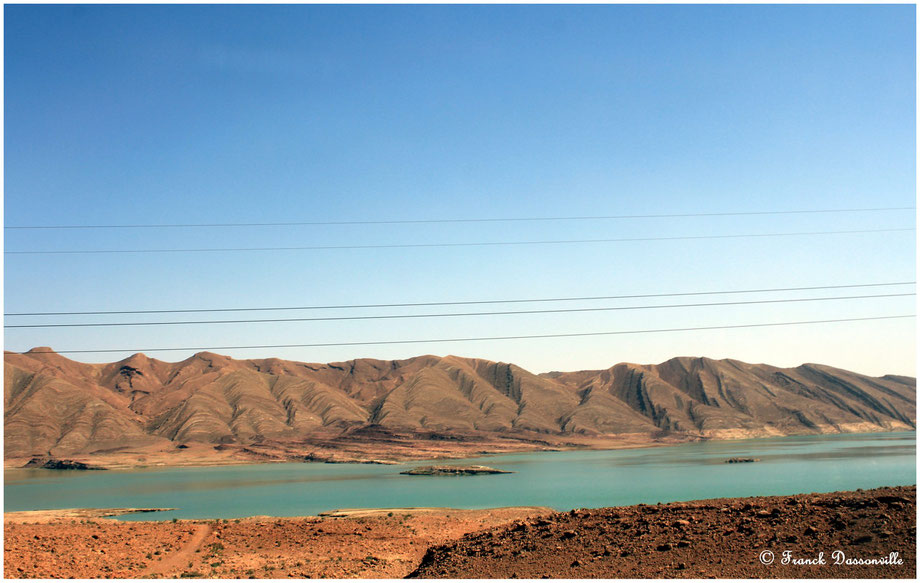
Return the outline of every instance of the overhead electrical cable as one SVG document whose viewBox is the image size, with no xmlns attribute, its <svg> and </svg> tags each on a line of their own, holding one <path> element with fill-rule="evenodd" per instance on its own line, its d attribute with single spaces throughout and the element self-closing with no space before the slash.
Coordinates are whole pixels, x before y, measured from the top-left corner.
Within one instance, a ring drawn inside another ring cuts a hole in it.
<svg viewBox="0 0 920 583">
<path fill-rule="evenodd" d="M 814 231 L 748 234 L 700 235 L 661 237 L 638 237 L 599 239 L 545 240 L 523 241 L 473 242 L 445 243 L 370 244 L 365 245 L 297 246 L 206 248 L 154 249 L 112 249 L 90 250 L 4 250 L 5 255 L 50 255 L 101 254 L 141 254 L 176 253 L 242 252 L 329 250 L 392 249 L 509 246 L 638 242 L 693 240 L 705 240 L 805 236 L 814 236 L 900 232 L 915 231 L 914 227 L 903 228 L 869 229 L 830 231 Z"/>
<path fill-rule="evenodd" d="M 621 295 L 516 299 L 420 302 L 334 305 L 254 307 L 234 308 L 164 309 L 132 310 L 73 311 L 37 312 L 16 312 L 4 313 L 5 317 L 20 316 L 56 316 L 101 315 L 154 314 L 177 313 L 207 313 L 232 312 L 313 310 L 350 309 L 447 306 L 552 302 L 587 301 L 673 297 L 801 291 L 880 287 L 914 285 L 916 281 L 869 283 L 816 286 L 704 291 Z"/>
<path fill-rule="evenodd" d="M 693 331 L 738 329 L 851 322 L 887 320 L 913 318 L 915 314 L 800 321 L 760 323 L 695 327 L 572 333 L 458 338 L 448 338 L 346 342 L 233 346 L 156 348 L 115 349 L 49 350 L 31 350 L 28 354 L 53 354 L 137 352 L 198 351 L 255 349 L 300 348 L 410 344 L 531 339 L 584 337 Z"/>
<path fill-rule="evenodd" d="M 335 321 L 432 318 L 513 315 L 637 310 L 747 305 L 850 300 L 914 296 L 914 293 L 893 293 L 887 294 L 807 298 L 797 298 L 680 304 L 575 308 L 536 310 L 446 313 L 400 314 L 314 317 L 304 318 L 280 318 L 237 320 L 162 321 L 154 322 L 111 322 L 4 325 L 4 329 L 100 327 L 153 326 L 182 325 L 236 324 Z"/>
<path fill-rule="evenodd" d="M 146 229 L 169 228 L 215 228 L 252 227 L 301 226 L 383 225 L 406 224 L 490 223 L 495 222 L 535 222 L 638 219 L 743 216 L 844 213 L 897 211 L 915 210 L 915 207 L 875 207 L 873 208 L 816 209 L 765 211 L 712 212 L 704 213 L 672 213 L 574 216 L 536 217 L 490 217 L 447 219 L 403 219 L 381 220 L 331 221 L 246 222 L 204 223 L 150 224 L 57 225 L 6 225 L 3 229 L 12 230 L 75 229 Z"/>
</svg>

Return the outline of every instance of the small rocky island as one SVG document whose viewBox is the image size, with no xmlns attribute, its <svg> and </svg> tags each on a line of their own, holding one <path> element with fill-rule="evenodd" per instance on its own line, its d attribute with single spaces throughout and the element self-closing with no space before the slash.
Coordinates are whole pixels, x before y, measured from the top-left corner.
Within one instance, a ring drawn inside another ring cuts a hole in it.
<svg viewBox="0 0 920 583">
<path fill-rule="evenodd" d="M 734 464 L 735 463 L 749 463 L 758 462 L 761 460 L 757 458 L 741 457 L 733 457 L 733 458 L 726 459 L 724 463 Z"/>
<path fill-rule="evenodd" d="M 478 465 L 470 466 L 454 466 L 439 465 L 435 466 L 426 466 L 415 468 L 401 472 L 399 474 L 410 475 L 437 476 L 459 476 L 489 474 L 508 474 L 513 472 Z"/>
</svg>

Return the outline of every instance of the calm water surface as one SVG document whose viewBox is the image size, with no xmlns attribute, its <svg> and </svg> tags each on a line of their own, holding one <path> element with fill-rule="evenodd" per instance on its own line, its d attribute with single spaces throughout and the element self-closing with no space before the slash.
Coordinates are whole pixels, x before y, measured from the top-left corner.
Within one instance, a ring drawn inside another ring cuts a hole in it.
<svg viewBox="0 0 920 583">
<path fill-rule="evenodd" d="M 232 518 L 256 515 L 285 516 L 311 515 L 336 508 L 432 506 L 462 508 L 538 505 L 563 510 L 579 507 L 599 507 L 726 497 L 820 492 L 916 483 L 916 433 L 898 433 L 809 436 L 698 443 L 672 447 L 609 451 L 571 451 L 500 455 L 442 463 L 481 464 L 517 472 L 513 474 L 460 477 L 402 476 L 399 472 L 418 463 L 392 466 L 355 464 L 289 463 L 219 467 L 90 472 L 55 472 L 44 470 L 9 470 L 4 473 L 4 507 L 6 511 L 64 508 L 149 507 L 176 507 L 175 511 L 122 517 L 126 520 L 186 518 Z M 757 457 L 760 463 L 725 464 L 728 457 Z"/>
</svg>

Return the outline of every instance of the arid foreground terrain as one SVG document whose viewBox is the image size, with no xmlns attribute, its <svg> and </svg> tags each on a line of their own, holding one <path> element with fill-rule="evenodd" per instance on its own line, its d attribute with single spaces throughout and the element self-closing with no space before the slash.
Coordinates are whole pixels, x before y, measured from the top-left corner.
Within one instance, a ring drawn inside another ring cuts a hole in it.
<svg viewBox="0 0 920 583">
<path fill-rule="evenodd" d="M 916 574 L 916 488 L 912 486 L 839 493 L 733 499 L 574 511 L 560 514 L 543 508 L 512 508 L 485 510 L 421 509 L 334 512 L 327 516 L 277 519 L 262 517 L 225 521 L 128 522 L 55 513 L 12 513 L 5 515 L 4 566 L 6 578 L 67 577 L 378 578 L 414 577 L 433 578 L 710 578 L 914 578 Z M 841 551 L 849 561 L 880 559 L 894 564 L 835 564 L 835 551 Z M 823 558 L 824 564 L 782 564 L 784 550 L 795 560 Z"/>
</svg>

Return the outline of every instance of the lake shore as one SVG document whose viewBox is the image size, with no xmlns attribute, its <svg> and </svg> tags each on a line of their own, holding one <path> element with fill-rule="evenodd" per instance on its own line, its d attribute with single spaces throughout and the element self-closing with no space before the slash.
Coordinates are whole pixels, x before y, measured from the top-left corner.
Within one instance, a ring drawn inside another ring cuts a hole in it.
<svg viewBox="0 0 920 583">
<path fill-rule="evenodd" d="M 460 460 L 490 455 L 544 451 L 595 450 L 615 450 L 673 446 L 706 441 L 719 441 L 781 437 L 787 435 L 777 432 L 724 431 L 709 435 L 661 432 L 656 434 L 637 433 L 610 435 L 556 435 L 521 432 L 504 436 L 477 433 L 463 434 L 440 434 L 385 431 L 354 434 L 321 433 L 307 440 L 292 442 L 266 440 L 255 444 L 227 444 L 189 443 L 180 448 L 174 445 L 131 448 L 88 454 L 56 455 L 56 459 L 78 462 L 113 470 L 155 468 L 231 466 L 264 463 L 316 462 L 325 463 L 399 464 L 435 460 Z M 879 433 L 879 426 L 859 424 L 845 427 L 820 427 L 814 432 L 788 435 L 821 435 Z M 32 460 L 33 456 L 4 456 L 4 470 L 21 469 Z M 884 433 L 910 431 L 914 429 L 898 427 Z"/>
<path fill-rule="evenodd" d="M 398 464 L 434 460 L 459 460 L 489 455 L 543 451 L 588 450 L 611 450 L 669 446 L 701 441 L 700 437 L 681 434 L 665 435 L 629 434 L 602 436 L 521 434 L 502 437 L 477 434 L 431 436 L 389 432 L 377 436 L 319 435 L 309 441 L 295 442 L 266 441 L 248 445 L 191 443 L 180 449 L 173 446 L 163 447 L 128 448 L 120 451 L 86 454 L 62 455 L 57 458 L 80 462 L 115 470 L 151 468 L 230 466 L 263 463 L 318 462 L 334 463 Z M 4 457 L 4 469 L 19 469 L 29 463 L 32 457 Z"/>
<path fill-rule="evenodd" d="M 255 517 L 232 520 L 179 520 L 175 522 L 126 522 L 105 518 L 76 518 L 64 511 L 43 521 L 28 520 L 24 513 L 5 513 L 4 564 L 6 577 L 35 578 L 132 577 L 279 578 L 400 578 L 411 574 L 428 578 L 603 578 L 709 577 L 910 578 L 916 576 L 916 486 L 902 486 L 851 492 L 726 499 L 563 512 L 537 507 L 460 510 L 441 508 L 361 509 L 331 511 L 324 516 L 292 518 Z M 901 564 L 834 565 L 831 555 L 837 549 L 850 558 L 876 559 L 896 553 Z M 781 565 L 783 550 L 798 558 L 813 558 L 824 552 L 825 565 Z M 759 554 L 769 549 L 776 561 L 765 566 Z"/>
</svg>

